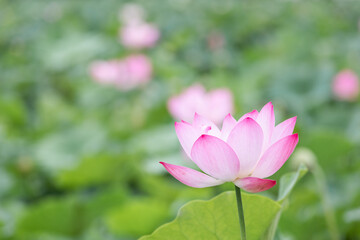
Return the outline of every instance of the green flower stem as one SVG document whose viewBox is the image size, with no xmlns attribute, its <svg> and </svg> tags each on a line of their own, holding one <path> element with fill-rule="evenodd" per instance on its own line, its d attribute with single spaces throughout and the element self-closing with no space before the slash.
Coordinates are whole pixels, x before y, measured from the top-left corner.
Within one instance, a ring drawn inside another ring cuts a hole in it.
<svg viewBox="0 0 360 240">
<path fill-rule="evenodd" d="M 245 222 L 244 215 L 243 207 L 242 202 L 241 193 L 241 189 L 235 185 L 235 189 L 237 201 L 238 212 L 240 227 L 241 236 L 241 240 L 246 240 Z"/>
<path fill-rule="evenodd" d="M 335 212 L 330 200 L 326 182 L 326 176 L 320 165 L 317 163 L 315 163 L 312 171 L 319 190 L 323 208 L 326 222 L 330 233 L 331 240 L 338 240 L 340 239 L 340 235 L 337 224 L 335 216 Z"/>
</svg>

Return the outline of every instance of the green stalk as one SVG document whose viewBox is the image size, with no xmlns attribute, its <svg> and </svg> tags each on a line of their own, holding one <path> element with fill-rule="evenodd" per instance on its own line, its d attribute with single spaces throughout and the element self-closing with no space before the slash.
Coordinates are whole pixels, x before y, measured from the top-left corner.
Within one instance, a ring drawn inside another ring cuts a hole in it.
<svg viewBox="0 0 360 240">
<path fill-rule="evenodd" d="M 242 202 L 241 193 L 241 189 L 235 185 L 235 189 L 237 201 L 238 212 L 240 227 L 241 236 L 241 240 L 246 240 L 245 222 L 244 215 L 243 207 Z"/>
<path fill-rule="evenodd" d="M 313 173 L 316 182 L 319 190 L 323 208 L 326 222 L 327 225 L 330 233 L 330 238 L 333 240 L 338 240 L 340 239 L 340 235 L 337 224 L 335 215 L 335 211 L 331 203 L 327 187 L 326 181 L 326 176 L 320 165 L 316 162 L 314 165 L 312 173 Z"/>
</svg>

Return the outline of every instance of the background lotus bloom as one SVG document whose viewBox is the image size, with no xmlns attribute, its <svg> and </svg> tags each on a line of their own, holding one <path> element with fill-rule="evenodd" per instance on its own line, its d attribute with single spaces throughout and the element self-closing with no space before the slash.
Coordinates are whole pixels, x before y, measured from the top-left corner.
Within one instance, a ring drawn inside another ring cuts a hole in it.
<svg viewBox="0 0 360 240">
<path fill-rule="evenodd" d="M 148 58 L 144 55 L 136 54 L 138 55 L 130 55 L 129 57 L 125 58 L 123 62 L 122 63 L 122 73 L 120 77 L 116 83 L 119 86 L 123 88 L 132 88 L 136 86 L 141 85 L 148 82 L 151 78 L 152 72 L 152 67 L 151 63 Z"/>
<path fill-rule="evenodd" d="M 219 125 L 226 115 L 233 112 L 233 98 L 232 94 L 229 90 L 225 89 L 218 89 L 211 91 L 207 93 L 202 85 L 197 84 L 192 86 L 187 89 L 182 93 L 169 99 L 168 104 L 168 109 L 170 113 L 175 119 L 188 121 L 189 123 L 193 118 L 195 112 L 209 119 Z"/>
<path fill-rule="evenodd" d="M 126 47 L 135 49 L 148 48 L 153 47 L 156 43 L 159 38 L 159 31 L 156 27 L 156 26 L 148 23 L 142 22 L 138 22 L 140 23 L 134 23 L 125 25 L 120 31 L 120 39 L 122 44 Z"/>
<path fill-rule="evenodd" d="M 90 73 L 93 78 L 94 79 L 98 82 L 104 84 L 111 84 L 115 82 L 119 77 L 121 74 L 119 66 L 119 61 L 115 60 L 111 60 L 113 61 L 98 61 L 93 63 L 90 68 Z"/>
<path fill-rule="evenodd" d="M 344 70 L 339 73 L 336 76 L 334 80 L 332 88 L 333 90 L 334 95 L 341 100 L 352 101 L 353 101 L 358 97 L 359 93 L 359 80 L 357 76 L 353 71 L 349 70 Z"/>
<path fill-rule="evenodd" d="M 225 117 L 221 132 L 213 122 L 197 114 L 196 113 L 192 124 L 183 121 L 175 123 L 175 129 L 180 142 L 184 150 L 191 159 L 204 173 L 185 167 L 161 162 L 168 172 L 181 182 L 192 187 L 202 188 L 221 184 L 225 182 L 232 182 L 237 186 L 249 192 L 258 192 L 266 190 L 274 186 L 276 181 L 268 179 L 264 179 L 274 174 L 286 161 L 292 153 L 298 142 L 298 134 L 293 134 L 293 130 L 296 122 L 296 117 L 290 118 L 275 126 L 275 120 L 272 102 L 270 102 L 263 107 L 260 113 L 255 110 L 246 114 L 237 121 L 229 114 Z"/>
<path fill-rule="evenodd" d="M 93 78 L 97 81 L 101 83 L 108 84 L 113 84 L 120 89 L 124 90 L 128 90 L 144 84 L 151 80 L 152 71 L 152 67 L 151 63 L 147 57 L 143 55 L 138 54 L 136 55 L 132 55 L 122 60 L 117 60 L 98 62 L 94 63 L 91 67 L 90 72 Z"/>
</svg>

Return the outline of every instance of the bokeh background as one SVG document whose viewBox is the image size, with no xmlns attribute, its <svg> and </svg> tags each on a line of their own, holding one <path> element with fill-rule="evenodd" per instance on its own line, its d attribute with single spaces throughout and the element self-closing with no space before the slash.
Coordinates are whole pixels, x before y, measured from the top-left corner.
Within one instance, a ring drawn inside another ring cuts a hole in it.
<svg viewBox="0 0 360 240">
<path fill-rule="evenodd" d="M 220 88 L 229 90 L 233 97 L 233 115 L 237 118 L 249 111 L 260 108 L 269 101 L 274 103 L 277 123 L 292 116 L 298 116 L 296 128 L 300 138 L 297 151 L 272 179 L 278 179 L 284 173 L 296 168 L 300 162 L 305 162 L 311 170 L 296 187 L 282 216 L 277 235 L 278 239 L 349 239 L 360 239 L 360 108 L 357 76 L 360 72 L 360 37 L 359 32 L 360 2 L 353 0 L 282 1 L 172 0 L 133 1 L 138 4 L 129 8 L 128 2 L 116 0 L 96 1 L 1 0 L 0 8 L 0 238 L 10 240 L 135 239 L 151 232 L 162 224 L 172 220 L 180 206 L 193 199 L 208 199 L 224 191 L 233 189 L 231 184 L 202 189 L 192 189 L 171 178 L 158 161 L 180 164 L 187 161 L 175 134 L 174 125 L 175 118 L 169 113 L 168 100 L 194 84 L 202 85 L 208 91 Z M 123 41 L 122 30 L 133 25 L 150 24 L 149 33 L 132 32 L 141 40 L 152 35 L 152 40 L 143 46 L 129 46 Z M 345 72 L 345 90 L 334 89 L 334 81 Z M 127 58 L 140 55 L 146 67 L 137 62 L 129 68 Z M 105 61 L 115 61 L 125 74 L 107 66 Z M 100 73 L 94 73 L 94 64 L 105 63 Z M 274 188 L 262 194 L 272 197 L 276 195 L 278 188 Z M 131 18 L 143 22 L 133 24 Z"/>
</svg>

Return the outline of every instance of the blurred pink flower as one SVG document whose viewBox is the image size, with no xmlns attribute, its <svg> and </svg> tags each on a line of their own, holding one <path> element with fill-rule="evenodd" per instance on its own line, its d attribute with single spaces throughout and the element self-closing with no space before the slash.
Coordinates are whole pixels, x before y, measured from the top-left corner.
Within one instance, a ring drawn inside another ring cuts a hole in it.
<svg viewBox="0 0 360 240">
<path fill-rule="evenodd" d="M 124 59 L 123 64 L 123 73 L 122 75 L 116 83 L 117 85 L 122 86 L 120 85 L 128 86 L 131 88 L 135 86 L 144 84 L 151 80 L 152 72 L 152 67 L 151 63 L 147 57 L 144 55 L 139 54 L 135 55 L 131 55 Z"/>
<path fill-rule="evenodd" d="M 268 179 L 263 179 L 272 175 L 280 169 L 292 153 L 298 142 L 298 134 L 293 134 L 294 127 L 296 122 L 296 117 L 290 118 L 275 126 L 275 119 L 272 102 L 264 106 L 260 112 L 256 110 L 246 114 L 237 121 L 229 114 L 225 117 L 221 131 L 214 123 L 206 118 L 196 114 L 192 124 L 183 121 L 175 123 L 175 129 L 179 140 L 185 152 L 191 159 L 204 173 L 186 167 L 160 162 L 171 175 L 184 184 L 193 187 L 200 188 L 219 185 L 225 182 L 232 182 L 237 186 L 249 192 L 258 192 L 267 190 L 275 185 L 276 181 Z"/>
<path fill-rule="evenodd" d="M 334 80 L 333 82 L 332 89 L 334 94 L 337 98 L 341 100 L 352 101 L 356 100 L 359 94 L 359 80 L 357 76 L 353 71 L 349 70 L 343 70 L 336 75 Z"/>
<path fill-rule="evenodd" d="M 105 84 L 111 84 L 115 82 L 119 77 L 121 74 L 119 66 L 119 61 L 115 60 L 110 60 L 112 61 L 97 61 L 92 64 L 91 65 L 90 69 L 90 73 L 93 78 L 94 79 L 100 83 Z"/>
<path fill-rule="evenodd" d="M 136 55 L 131 55 L 121 60 L 116 60 L 95 62 L 95 63 L 91 65 L 90 72 L 93 78 L 100 83 L 105 84 L 112 84 L 120 89 L 125 90 L 129 90 L 146 83 L 151 80 L 152 70 L 152 66 L 150 60 L 144 55 L 138 54 Z"/>
<path fill-rule="evenodd" d="M 209 119 L 217 124 L 220 124 L 224 117 L 229 113 L 233 113 L 233 98 L 232 94 L 229 90 L 225 89 L 218 89 L 211 91 L 207 93 L 202 85 L 197 84 L 190 87 L 183 92 L 179 95 L 173 97 L 168 100 L 168 109 L 170 113 L 175 119 L 189 121 L 193 119 L 195 112 Z"/>
<path fill-rule="evenodd" d="M 119 36 L 122 44 L 126 47 L 134 49 L 149 48 L 154 46 L 159 38 L 160 34 L 158 29 L 155 25 L 143 22 L 139 22 L 139 23 L 128 24 L 123 27 L 120 31 Z"/>
</svg>

